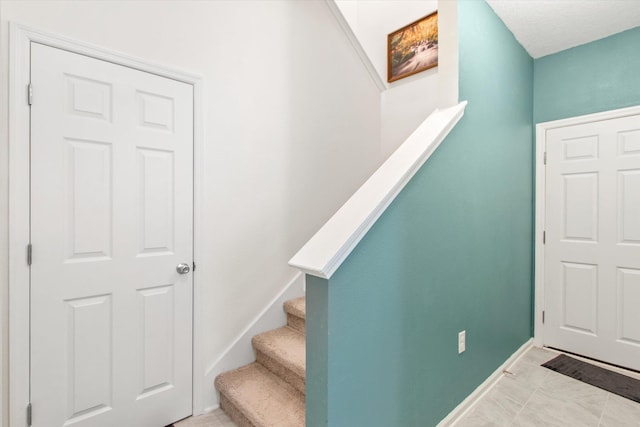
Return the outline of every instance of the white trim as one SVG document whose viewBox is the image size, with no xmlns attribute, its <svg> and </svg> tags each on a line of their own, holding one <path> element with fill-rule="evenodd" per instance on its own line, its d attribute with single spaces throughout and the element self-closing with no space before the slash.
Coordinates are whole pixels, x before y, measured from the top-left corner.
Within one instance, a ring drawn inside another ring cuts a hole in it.
<svg viewBox="0 0 640 427">
<path fill-rule="evenodd" d="M 193 382 L 192 406 L 193 416 L 204 412 L 203 394 L 204 380 L 204 369 L 205 363 L 204 359 L 203 332 L 203 289 L 202 282 L 199 278 L 198 265 L 205 260 L 199 256 L 203 253 L 203 241 L 204 219 L 203 215 L 204 203 L 204 174 L 205 118 L 205 86 L 203 78 L 197 77 L 192 80 L 193 90 L 193 126 L 194 154 L 193 175 L 193 210 L 193 258 L 196 268 L 193 274 L 193 302 L 192 306 L 193 326 L 192 356 Z"/>
<path fill-rule="evenodd" d="M 542 128 L 547 130 L 556 128 L 560 128 L 569 126 L 576 125 L 625 117 L 640 114 L 640 105 L 594 113 L 568 118 L 538 123 L 535 128 Z"/>
<path fill-rule="evenodd" d="M 325 2 L 338 22 L 342 30 L 347 37 L 356 52 L 357 55 L 366 69 L 374 83 L 380 92 L 385 91 L 388 87 L 383 80 L 383 79 L 378 73 L 355 34 L 334 0 L 325 0 Z"/>
<path fill-rule="evenodd" d="M 9 90 L 9 248 L 9 425 L 15 427 L 26 425 L 25 413 L 29 398 L 29 269 L 26 262 L 26 247 L 30 240 L 29 219 L 29 123 L 30 117 L 27 99 L 27 88 L 30 72 L 30 40 L 22 33 L 21 28 L 15 25 L 10 25 Z"/>
<path fill-rule="evenodd" d="M 546 176 L 545 171 L 544 156 L 546 144 L 546 130 L 540 123 L 536 127 L 536 139 L 535 160 L 536 164 L 535 187 L 535 223 L 534 235 L 535 257 L 534 273 L 535 277 L 534 314 L 534 344 L 538 346 L 543 346 L 542 330 L 543 332 L 542 312 L 544 309 L 544 286 L 539 286 L 539 281 L 544 284 L 544 273 L 545 269 L 544 260 L 544 254 L 543 233 L 545 229 L 545 216 L 546 202 L 545 198 Z"/>
<path fill-rule="evenodd" d="M 25 409 L 29 399 L 29 269 L 26 263 L 26 246 L 30 240 L 29 223 L 29 142 L 30 118 L 26 88 L 30 79 L 30 43 L 34 42 L 180 81 L 192 85 L 194 89 L 194 218 L 194 261 L 200 255 L 202 244 L 200 234 L 195 231 L 203 228 L 201 215 L 203 178 L 202 161 L 204 146 L 204 122 L 203 79 L 197 75 L 169 68 L 131 56 L 63 36 L 48 33 L 10 22 L 9 89 L 9 315 L 9 425 L 13 427 L 26 426 Z M 193 414 L 202 413 L 203 368 L 202 351 L 202 327 L 201 286 L 195 273 L 193 279 Z"/>
<path fill-rule="evenodd" d="M 209 388 L 204 391 L 206 407 L 203 412 L 211 412 L 219 407 L 219 397 L 213 387 L 214 379 L 219 374 L 253 362 L 255 358 L 251 341 L 254 336 L 266 331 L 284 326 L 286 322 L 286 315 L 283 308 L 284 302 L 304 295 L 305 276 L 298 271 L 291 281 L 283 287 L 273 299 L 267 303 L 264 307 L 211 365 L 207 370 L 205 377 L 205 383 Z"/>
<path fill-rule="evenodd" d="M 307 274 L 329 279 L 408 182 L 426 161 L 462 117 L 467 103 L 464 101 L 457 105 L 443 110 L 435 110 L 388 159 L 324 225 L 288 263 L 292 266 L 298 268 Z"/>
<path fill-rule="evenodd" d="M 545 228 L 546 203 L 545 194 L 545 185 L 546 181 L 544 159 L 547 131 L 558 128 L 618 118 L 640 114 L 640 106 L 631 107 L 596 113 L 558 120 L 540 123 L 536 125 L 536 164 L 535 169 L 536 173 L 535 208 L 535 277 L 534 340 L 535 345 L 542 347 L 544 343 L 542 316 L 544 304 L 545 245 L 543 243 L 543 232 Z"/>
<path fill-rule="evenodd" d="M 500 366 L 481 384 L 451 412 L 441 421 L 437 425 L 437 427 L 453 427 L 463 417 L 473 409 L 476 405 L 496 384 L 503 376 L 505 370 L 509 370 L 509 368 L 519 361 L 519 360 L 527 351 L 533 347 L 533 339 L 529 339 L 513 354 Z"/>
</svg>

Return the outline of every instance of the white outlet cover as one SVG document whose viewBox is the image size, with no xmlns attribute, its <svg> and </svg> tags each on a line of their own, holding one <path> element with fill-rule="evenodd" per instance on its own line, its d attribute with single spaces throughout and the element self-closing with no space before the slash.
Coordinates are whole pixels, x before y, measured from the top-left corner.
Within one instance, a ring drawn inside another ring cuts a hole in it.
<svg viewBox="0 0 640 427">
<path fill-rule="evenodd" d="M 459 354 L 463 353 L 466 349 L 466 331 L 462 330 L 464 331 L 459 332 L 458 337 L 458 352 Z"/>
</svg>

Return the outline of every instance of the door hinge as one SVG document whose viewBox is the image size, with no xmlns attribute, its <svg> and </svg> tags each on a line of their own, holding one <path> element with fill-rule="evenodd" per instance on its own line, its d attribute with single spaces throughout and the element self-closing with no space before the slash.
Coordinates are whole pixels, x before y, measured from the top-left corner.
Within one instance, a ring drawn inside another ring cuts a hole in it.
<svg viewBox="0 0 640 427">
<path fill-rule="evenodd" d="M 546 231 L 543 231 L 543 244 L 546 244 Z"/>
<path fill-rule="evenodd" d="M 543 161 L 545 166 L 547 163 L 547 153 L 545 150 L 544 155 L 544 159 Z"/>
<path fill-rule="evenodd" d="M 543 309 L 542 314 L 542 322 L 544 325 L 545 321 L 545 312 Z"/>
<path fill-rule="evenodd" d="M 192 264 L 192 270 L 194 273 L 196 269 L 196 265 L 194 261 Z"/>
<path fill-rule="evenodd" d="M 33 90 L 31 82 L 30 84 L 29 82 L 27 90 L 28 94 L 28 105 L 32 105 L 33 101 Z"/>
<path fill-rule="evenodd" d="M 30 267 L 32 264 L 32 244 L 28 244 L 27 249 L 27 263 Z"/>
<path fill-rule="evenodd" d="M 32 424 L 32 405 L 30 402 L 27 406 L 26 413 L 27 422 L 27 426 L 31 426 Z"/>
</svg>

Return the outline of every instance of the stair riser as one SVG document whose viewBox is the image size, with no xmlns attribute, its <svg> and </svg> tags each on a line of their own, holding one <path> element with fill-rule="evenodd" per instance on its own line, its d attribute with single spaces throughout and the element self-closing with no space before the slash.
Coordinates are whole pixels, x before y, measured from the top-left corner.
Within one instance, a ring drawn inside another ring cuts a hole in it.
<svg viewBox="0 0 640 427">
<path fill-rule="evenodd" d="M 301 395 L 304 399 L 305 391 L 305 378 L 294 372 L 290 369 L 265 354 L 261 350 L 256 350 L 256 361 L 262 365 L 281 379 L 289 384 L 302 394 Z"/>
<path fill-rule="evenodd" d="M 306 325 L 305 319 L 298 317 L 289 313 L 287 313 L 287 325 L 293 329 L 305 335 L 305 331 Z"/>
<path fill-rule="evenodd" d="M 238 427 L 256 427 L 256 425 L 251 422 L 231 401 L 231 400 L 226 397 L 224 393 L 220 393 L 220 406 L 223 411 L 229 416 Z"/>
<path fill-rule="evenodd" d="M 231 371 L 221 374 L 215 379 L 215 386 L 220 391 L 221 407 L 240 427 L 305 427 L 305 403 L 304 396 L 296 389 L 259 363 L 253 363 Z"/>
<path fill-rule="evenodd" d="M 285 302 L 284 307 L 287 317 L 287 326 L 264 332 L 252 338 L 252 343 L 256 357 L 256 362 L 222 374 L 218 375 L 214 381 L 216 389 L 220 392 L 220 408 L 240 427 L 305 427 L 305 328 L 305 302 L 303 297 Z"/>
</svg>

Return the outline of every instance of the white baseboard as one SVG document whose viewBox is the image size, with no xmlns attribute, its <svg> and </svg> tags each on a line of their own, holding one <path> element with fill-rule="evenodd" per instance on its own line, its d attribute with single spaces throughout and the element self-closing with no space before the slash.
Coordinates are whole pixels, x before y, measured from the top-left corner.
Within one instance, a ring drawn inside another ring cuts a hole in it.
<svg viewBox="0 0 640 427">
<path fill-rule="evenodd" d="M 205 415 L 215 411 L 216 410 L 220 408 L 220 405 L 218 404 L 211 406 L 204 409 L 201 414 L 194 414 L 192 417 Z"/>
<path fill-rule="evenodd" d="M 455 426 L 456 422 L 469 412 L 470 412 L 480 399 L 494 387 L 497 382 L 503 375 L 503 371 L 506 370 L 518 361 L 533 345 L 533 339 L 529 339 L 512 355 L 499 367 L 481 384 L 462 402 L 437 425 L 437 427 L 451 427 Z"/>
<path fill-rule="evenodd" d="M 214 387 L 214 379 L 219 374 L 253 362 L 255 357 L 251 343 L 252 337 L 266 331 L 284 326 L 286 322 L 286 315 L 283 308 L 283 302 L 304 295 L 305 285 L 305 276 L 299 271 L 294 278 L 285 286 L 281 290 L 263 309 L 209 367 L 206 372 L 203 384 L 203 413 L 211 412 L 219 407 L 219 396 Z"/>
</svg>

